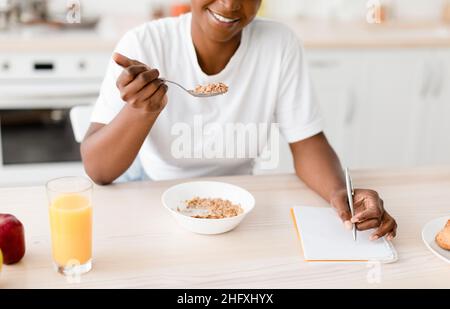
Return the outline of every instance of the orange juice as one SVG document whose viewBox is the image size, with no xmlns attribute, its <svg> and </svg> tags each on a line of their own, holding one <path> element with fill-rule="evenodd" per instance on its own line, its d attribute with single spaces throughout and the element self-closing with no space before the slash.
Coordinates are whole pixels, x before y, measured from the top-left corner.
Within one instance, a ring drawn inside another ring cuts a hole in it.
<svg viewBox="0 0 450 309">
<path fill-rule="evenodd" d="M 92 206 L 88 198 L 84 196 L 76 194 L 65 194 L 57 197 L 53 200 L 49 208 L 51 229 L 52 244 L 53 256 L 54 260 L 58 265 L 63 266 L 74 263 L 82 265 L 90 261 L 92 256 Z"/>
</svg>

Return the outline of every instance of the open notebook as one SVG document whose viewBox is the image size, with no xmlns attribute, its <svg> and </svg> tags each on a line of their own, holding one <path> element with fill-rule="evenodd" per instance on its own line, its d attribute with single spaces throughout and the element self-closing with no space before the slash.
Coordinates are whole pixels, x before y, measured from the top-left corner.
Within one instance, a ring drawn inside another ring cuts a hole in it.
<svg viewBox="0 0 450 309">
<path fill-rule="evenodd" d="M 352 232 L 344 228 L 342 223 L 333 208 L 309 207 L 299 206 L 291 209 L 292 214 L 297 231 L 302 244 L 305 261 L 327 261 L 332 262 L 347 261 L 379 261 L 385 263 L 393 262 L 398 258 L 395 249 L 390 242 L 382 238 L 375 241 L 370 241 L 369 237 L 373 231 L 358 231 L 356 243 L 353 239 Z"/>
</svg>

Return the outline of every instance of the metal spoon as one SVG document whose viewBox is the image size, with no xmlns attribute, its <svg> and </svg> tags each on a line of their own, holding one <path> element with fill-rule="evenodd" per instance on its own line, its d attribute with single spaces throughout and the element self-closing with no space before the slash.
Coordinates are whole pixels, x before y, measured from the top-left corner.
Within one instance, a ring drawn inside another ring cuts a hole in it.
<svg viewBox="0 0 450 309">
<path fill-rule="evenodd" d="M 184 87 L 181 85 L 173 81 L 172 81 L 162 78 L 161 80 L 164 82 L 170 83 L 175 85 L 179 87 L 191 95 L 198 98 L 207 98 L 216 96 L 221 95 L 227 93 L 225 92 L 216 92 L 207 94 L 203 93 L 198 93 L 193 90 L 189 90 Z"/>
</svg>

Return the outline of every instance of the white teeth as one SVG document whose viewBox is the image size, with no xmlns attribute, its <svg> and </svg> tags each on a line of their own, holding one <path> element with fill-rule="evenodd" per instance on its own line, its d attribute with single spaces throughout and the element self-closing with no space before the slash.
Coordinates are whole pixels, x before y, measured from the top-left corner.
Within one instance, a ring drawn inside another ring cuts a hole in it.
<svg viewBox="0 0 450 309">
<path fill-rule="evenodd" d="M 211 11 L 211 12 L 216 19 L 222 22 L 227 23 L 232 23 L 238 20 L 239 19 L 230 19 L 220 15 Z"/>
</svg>

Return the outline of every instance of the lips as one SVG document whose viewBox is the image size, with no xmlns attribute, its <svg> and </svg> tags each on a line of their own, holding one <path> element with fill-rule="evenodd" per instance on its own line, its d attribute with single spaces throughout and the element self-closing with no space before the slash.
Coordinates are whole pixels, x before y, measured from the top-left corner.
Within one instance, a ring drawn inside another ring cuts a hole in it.
<svg viewBox="0 0 450 309">
<path fill-rule="evenodd" d="M 231 25 L 240 21 L 240 18 L 231 18 L 224 16 L 209 9 L 208 10 L 209 13 L 217 22 L 226 24 Z"/>
</svg>

